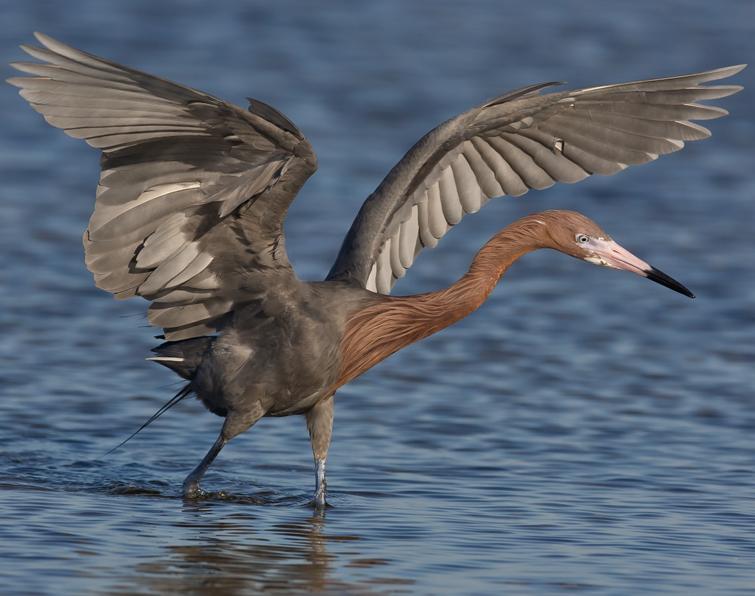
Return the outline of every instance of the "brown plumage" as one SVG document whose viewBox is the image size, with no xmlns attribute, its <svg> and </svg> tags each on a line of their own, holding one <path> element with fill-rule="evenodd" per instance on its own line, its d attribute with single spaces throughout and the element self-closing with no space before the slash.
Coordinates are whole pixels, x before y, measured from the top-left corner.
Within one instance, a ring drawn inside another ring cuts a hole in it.
<svg viewBox="0 0 755 596">
<path fill-rule="evenodd" d="M 522 218 L 495 234 L 476 254 L 467 272 L 455 283 L 449 287 L 438 291 L 403 297 L 384 297 L 375 303 L 351 315 L 347 320 L 344 336 L 341 344 L 342 366 L 337 386 L 346 384 L 392 354 L 453 324 L 477 310 L 484 302 L 511 265 L 526 253 L 542 248 L 556 249 L 572 256 L 580 256 L 578 247 L 574 248 L 568 238 L 578 230 L 596 237 L 608 237 L 598 226 L 579 213 L 567 211 L 547 211 Z"/>
</svg>

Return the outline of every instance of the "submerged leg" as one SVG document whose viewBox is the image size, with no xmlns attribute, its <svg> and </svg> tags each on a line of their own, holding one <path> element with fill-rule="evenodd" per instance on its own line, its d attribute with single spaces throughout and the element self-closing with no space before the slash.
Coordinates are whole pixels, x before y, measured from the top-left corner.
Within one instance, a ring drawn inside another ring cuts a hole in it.
<svg viewBox="0 0 755 596">
<path fill-rule="evenodd" d="M 264 413 L 259 405 L 244 414 L 229 413 L 226 417 L 224 424 L 218 438 L 196 468 L 188 475 L 183 484 L 183 495 L 187 498 L 194 498 L 200 496 L 204 493 L 198 484 L 209 467 L 229 440 L 251 427 Z"/>
<path fill-rule="evenodd" d="M 325 466 L 332 433 L 334 406 L 334 397 L 330 396 L 317 404 L 306 413 L 306 420 L 311 442 L 316 469 L 316 478 L 314 500 L 315 507 L 324 508 L 326 504 L 326 490 L 327 486 L 325 472 Z"/>
<path fill-rule="evenodd" d="M 188 475 L 183 484 L 183 495 L 187 498 L 194 498 L 202 495 L 202 491 L 199 485 L 200 480 L 227 442 L 222 430 L 216 441 L 196 468 Z"/>
</svg>

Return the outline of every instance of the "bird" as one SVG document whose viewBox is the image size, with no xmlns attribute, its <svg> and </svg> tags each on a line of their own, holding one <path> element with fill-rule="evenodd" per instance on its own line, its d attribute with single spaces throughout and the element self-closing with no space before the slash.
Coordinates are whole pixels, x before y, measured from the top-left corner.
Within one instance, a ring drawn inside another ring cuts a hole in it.
<svg viewBox="0 0 755 596">
<path fill-rule="evenodd" d="M 250 97 L 247 110 L 199 91 L 81 51 L 40 33 L 34 33 L 40 45 L 20 47 L 36 61 L 11 63 L 22 75 L 7 80 L 49 124 L 101 151 L 101 170 L 94 209 L 83 237 L 86 264 L 97 286 L 121 300 L 138 296 L 149 301 L 148 321 L 163 331 L 152 358 L 187 381 L 180 391 L 138 430 L 193 393 L 209 411 L 224 418 L 217 440 L 183 483 L 182 496 L 195 499 L 206 495 L 199 482 L 227 442 L 265 417 L 304 415 L 310 438 L 315 470 L 314 507 L 327 506 L 326 462 L 331 439 L 336 391 L 394 353 L 445 328 L 472 313 L 485 301 L 510 266 L 525 254 L 547 247 L 593 264 L 640 275 L 691 298 L 693 294 L 685 286 L 626 250 L 589 217 L 575 211 L 549 210 L 525 216 L 502 228 L 475 255 L 467 272 L 449 287 L 416 295 L 392 296 L 391 291 L 425 248 L 432 248 L 466 215 L 480 211 L 491 199 L 545 189 L 558 182 L 575 183 L 591 175 L 610 175 L 677 150 L 712 133 L 694 121 L 723 117 L 728 111 L 699 101 L 721 99 L 743 89 L 737 85 L 705 85 L 737 74 L 745 64 L 691 74 L 556 92 L 556 82 L 537 83 L 500 95 L 444 122 L 418 140 L 361 206 L 324 281 L 299 279 L 287 258 L 283 225 L 289 206 L 318 165 L 313 148 L 293 122 L 274 107 Z"/>
</svg>

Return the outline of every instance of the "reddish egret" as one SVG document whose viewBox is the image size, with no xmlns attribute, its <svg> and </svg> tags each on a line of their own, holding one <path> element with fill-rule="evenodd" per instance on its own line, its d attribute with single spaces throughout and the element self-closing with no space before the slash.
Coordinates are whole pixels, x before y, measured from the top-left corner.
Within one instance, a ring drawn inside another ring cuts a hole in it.
<svg viewBox="0 0 755 596">
<path fill-rule="evenodd" d="M 94 210 L 83 238 L 87 263 L 97 286 L 123 299 L 138 295 L 150 301 L 148 320 L 165 331 L 153 359 L 189 381 L 148 423 L 193 392 L 210 411 L 225 418 L 219 438 L 183 484 L 186 497 L 201 495 L 198 481 L 226 443 L 264 416 L 305 415 L 316 466 L 315 505 L 325 505 L 325 463 L 331 437 L 335 391 L 391 354 L 458 321 L 480 306 L 512 263 L 527 252 L 548 247 L 595 264 L 637 273 L 692 298 L 686 287 L 629 253 L 586 216 L 570 211 L 548 211 L 524 217 L 500 231 L 477 253 L 467 273 L 447 289 L 413 296 L 389 297 L 391 289 L 425 247 L 432 247 L 468 213 L 477 212 L 491 198 L 546 188 L 557 182 L 574 183 L 592 174 L 608 175 L 683 148 L 684 142 L 707 138 L 711 132 L 692 121 L 722 117 L 727 111 L 695 102 L 725 97 L 742 89 L 738 86 L 707 86 L 703 83 L 731 77 L 744 66 L 734 66 L 690 75 L 540 94 L 555 83 L 536 84 L 502 95 L 441 124 L 416 143 L 362 206 L 325 281 L 307 282 L 298 279 L 286 256 L 283 223 L 288 207 L 316 167 L 316 157 L 308 141 L 286 116 L 253 98 L 247 111 L 198 91 L 89 55 L 38 33 L 42 47 L 21 47 L 39 62 L 12 65 L 31 76 L 8 80 L 47 122 L 101 150 L 101 173 Z"/>
</svg>

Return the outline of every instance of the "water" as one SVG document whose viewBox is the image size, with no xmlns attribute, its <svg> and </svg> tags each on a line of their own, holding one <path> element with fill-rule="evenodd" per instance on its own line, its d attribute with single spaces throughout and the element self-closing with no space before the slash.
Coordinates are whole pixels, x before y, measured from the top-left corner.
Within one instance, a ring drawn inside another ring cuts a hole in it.
<svg viewBox="0 0 755 596">
<path fill-rule="evenodd" d="M 230 444 L 205 479 L 214 497 L 194 503 L 180 499 L 180 482 L 213 441 L 221 420 L 187 401 L 111 457 L 102 456 L 175 392 L 171 373 L 142 360 L 154 342 L 139 301 L 117 302 L 95 289 L 81 259 L 80 236 L 91 208 L 98 167 L 94 152 L 46 126 L 6 85 L 0 89 L 3 124 L 0 134 L 0 277 L 0 590 L 4 594 L 125 593 L 249 594 L 260 592 L 520 594 L 752 593 L 755 588 L 755 483 L 752 477 L 755 367 L 755 211 L 752 150 L 755 133 L 754 70 L 737 77 L 750 89 L 723 102 L 733 116 L 711 123 L 714 137 L 657 162 L 617 175 L 494 203 L 483 217 L 470 217 L 396 287 L 402 294 L 441 287 L 455 279 L 487 236 L 522 214 L 547 208 L 577 208 L 597 220 L 625 246 L 694 289 L 695 302 L 636 277 L 598 269 L 553 253 L 532 254 L 516 265 L 482 310 L 453 328 L 392 358 L 339 392 L 329 471 L 331 510 L 318 517 L 307 506 L 314 477 L 302 418 L 268 419 Z M 106 8 L 92 0 L 1 4 L 2 62 L 23 57 L 15 47 L 38 29 L 90 50 L 240 102 L 249 94 L 278 106 L 308 134 L 320 157 L 320 171 L 308 184 L 287 221 L 289 252 L 302 277 L 323 277 L 360 202 L 413 141 L 439 121 L 500 92 L 535 81 L 559 79 L 586 85 L 686 72 L 751 60 L 755 52 L 755 12 L 750 2 L 527 3 L 378 3 L 276 4 L 135 1 Z"/>
</svg>

